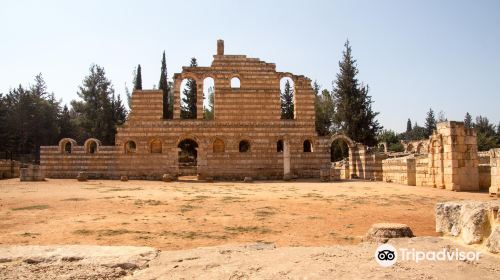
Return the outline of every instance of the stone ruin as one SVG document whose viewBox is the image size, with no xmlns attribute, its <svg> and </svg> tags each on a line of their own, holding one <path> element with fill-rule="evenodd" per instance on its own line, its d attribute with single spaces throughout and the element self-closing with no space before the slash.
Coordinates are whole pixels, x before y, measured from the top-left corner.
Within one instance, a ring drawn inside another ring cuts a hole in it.
<svg viewBox="0 0 500 280">
<path fill-rule="evenodd" d="M 410 185 L 424 185 L 458 191 L 471 191 L 485 189 L 498 190 L 499 184 L 497 166 L 499 151 L 488 153 L 488 159 L 478 153 L 475 130 L 466 128 L 462 122 L 443 122 L 438 124 L 435 133 L 427 140 L 404 142 L 405 152 L 397 155 L 388 153 L 386 142 L 383 153 L 357 142 L 342 134 L 326 137 L 318 136 L 315 130 L 314 92 L 309 78 L 287 72 L 276 72 L 276 65 L 242 55 L 229 55 L 224 53 L 224 42 L 220 39 L 217 43 L 217 51 L 210 66 L 184 67 L 182 72 L 174 74 L 173 97 L 173 119 L 164 119 L 162 90 L 138 90 L 133 92 L 131 111 L 128 119 L 122 126 L 118 127 L 114 146 L 104 146 L 98 139 L 90 138 L 81 146 L 73 139 L 61 139 L 58 146 L 41 146 L 41 164 L 46 176 L 50 178 L 75 178 L 84 174 L 89 178 L 163 179 L 186 175 L 194 175 L 202 179 L 268 179 L 319 178 L 324 181 L 356 178 L 392 182 Z M 195 119 L 181 119 L 181 85 L 186 78 L 195 81 L 197 94 Z M 290 79 L 294 94 L 294 119 L 281 119 L 280 108 L 280 83 L 283 78 Z M 214 119 L 203 119 L 203 89 L 209 78 L 214 82 Z M 335 141 L 345 141 L 349 150 L 349 157 L 340 162 L 332 163 L 331 148 Z"/>
</svg>

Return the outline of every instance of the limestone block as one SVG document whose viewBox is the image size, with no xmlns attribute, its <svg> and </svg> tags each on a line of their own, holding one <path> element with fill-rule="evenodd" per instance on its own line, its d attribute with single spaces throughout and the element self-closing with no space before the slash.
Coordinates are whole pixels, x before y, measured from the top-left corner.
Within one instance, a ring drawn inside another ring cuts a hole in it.
<svg viewBox="0 0 500 280">
<path fill-rule="evenodd" d="M 392 238 L 407 238 L 414 237 L 413 233 L 409 226 L 404 224 L 392 223 L 377 223 L 372 226 L 367 233 L 363 239 L 363 241 L 369 241 L 385 243 Z"/>
<path fill-rule="evenodd" d="M 500 225 L 498 225 L 493 228 L 491 233 L 487 240 L 486 241 L 486 246 L 488 251 L 492 253 L 500 253 Z"/>
<path fill-rule="evenodd" d="M 473 244 L 480 243 L 484 237 L 483 235 L 488 225 L 488 211 L 485 205 L 465 204 L 461 210 L 461 223 L 460 225 L 462 233 L 461 237 L 465 244 Z"/>
<path fill-rule="evenodd" d="M 77 179 L 78 181 L 82 182 L 87 181 L 87 174 L 84 172 L 78 172 Z"/>
</svg>

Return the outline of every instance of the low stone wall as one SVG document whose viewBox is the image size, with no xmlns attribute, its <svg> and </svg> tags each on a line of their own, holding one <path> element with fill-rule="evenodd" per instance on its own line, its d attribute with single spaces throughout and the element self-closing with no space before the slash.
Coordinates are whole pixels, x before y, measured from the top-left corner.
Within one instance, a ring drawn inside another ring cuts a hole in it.
<svg viewBox="0 0 500 280">
<path fill-rule="evenodd" d="M 44 173 L 42 169 L 39 165 L 28 165 L 28 166 L 20 168 L 20 181 L 44 181 L 45 179 Z"/>
<path fill-rule="evenodd" d="M 387 182 L 391 182 L 408 185 L 416 185 L 415 160 L 414 155 L 404 157 L 396 158 L 392 158 L 386 159 L 382 161 L 383 181 Z"/>
<path fill-rule="evenodd" d="M 415 174 L 416 186 L 430 186 L 432 185 L 431 178 L 429 172 L 429 160 L 426 154 L 421 156 L 417 156 L 415 159 Z"/>
<path fill-rule="evenodd" d="M 469 201 L 455 201 L 449 202 L 438 203 L 435 208 L 436 222 L 436 232 L 446 236 L 450 236 L 456 238 L 467 245 L 474 244 L 479 244 L 487 249 L 490 253 L 500 253 L 500 218 L 499 214 L 500 202 L 498 201 L 485 202 Z"/>
<path fill-rule="evenodd" d="M 19 177 L 19 171 L 20 163 L 16 161 L 6 160 L 0 160 L 0 179 L 9 178 L 14 178 Z"/>
<path fill-rule="evenodd" d="M 489 191 L 490 194 L 495 194 L 500 197 L 500 148 L 496 148 L 498 149 L 494 149 L 490 150 L 490 165 L 491 179 Z"/>
</svg>

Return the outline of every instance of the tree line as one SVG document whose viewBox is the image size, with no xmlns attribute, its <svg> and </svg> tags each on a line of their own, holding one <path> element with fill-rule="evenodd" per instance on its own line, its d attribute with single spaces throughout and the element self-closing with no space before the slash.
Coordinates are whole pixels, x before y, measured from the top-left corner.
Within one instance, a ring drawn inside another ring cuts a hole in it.
<svg viewBox="0 0 500 280">
<path fill-rule="evenodd" d="M 21 85 L 9 90 L 7 94 L 0 93 L 0 158 L 8 157 L 28 161 L 38 161 L 40 154 L 40 146 L 49 145 L 56 145 L 60 139 L 68 137 L 74 139 L 81 144 L 88 138 L 97 138 L 105 145 L 114 145 L 117 126 L 125 122 L 128 113 L 120 96 L 116 94 L 112 82 L 107 78 L 104 68 L 93 63 L 77 91 L 78 99 L 70 101 L 70 106 L 63 105 L 61 100 L 56 98 L 54 93 L 48 91 L 47 85 L 41 74 L 36 75 L 33 85 L 25 86 Z M 158 88 L 162 90 L 165 105 L 163 114 L 165 118 L 172 118 L 173 112 L 173 104 L 170 92 L 171 84 L 167 79 L 167 72 L 165 54 L 163 52 L 160 77 Z M 142 89 L 142 80 L 140 64 L 135 70 L 133 83 L 135 89 Z M 130 107 L 131 95 L 127 87 L 124 88 Z"/>
</svg>

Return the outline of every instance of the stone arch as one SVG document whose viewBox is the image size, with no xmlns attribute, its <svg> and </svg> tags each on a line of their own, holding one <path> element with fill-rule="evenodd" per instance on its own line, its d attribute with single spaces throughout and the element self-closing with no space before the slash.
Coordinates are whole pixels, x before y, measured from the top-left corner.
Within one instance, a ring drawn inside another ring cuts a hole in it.
<svg viewBox="0 0 500 280">
<path fill-rule="evenodd" d="M 74 146 L 77 146 L 77 143 L 74 139 L 70 138 L 64 138 L 59 141 L 59 148 L 61 153 L 66 154 L 71 154 L 73 150 Z"/>
<path fill-rule="evenodd" d="M 387 142 L 380 142 L 380 144 L 379 142 L 377 146 L 379 149 L 382 145 L 383 149 L 383 152 L 386 153 L 388 152 L 388 146 Z"/>
<path fill-rule="evenodd" d="M 224 153 L 225 151 L 225 144 L 223 140 L 219 138 L 216 138 L 213 142 L 213 153 Z"/>
<path fill-rule="evenodd" d="M 280 77 L 279 83 L 280 89 L 280 100 L 281 108 L 283 108 L 285 95 L 285 92 L 288 82 L 289 88 L 290 86 L 289 90 L 292 95 L 292 102 L 291 106 L 293 107 L 289 112 L 285 112 L 281 111 L 281 118 L 284 119 L 295 119 L 296 117 L 296 85 L 295 80 L 291 77 L 285 75 L 285 76 Z"/>
<path fill-rule="evenodd" d="M 124 147 L 124 153 L 127 154 L 132 154 L 137 152 L 137 146 L 136 142 L 132 140 L 129 140 L 125 142 Z"/>
<path fill-rule="evenodd" d="M 303 152 L 305 153 L 309 153 L 314 151 L 313 144 L 311 140 L 309 139 L 305 139 L 303 142 Z"/>
<path fill-rule="evenodd" d="M 416 149 L 416 153 L 419 154 L 424 154 L 428 153 L 428 145 L 426 145 L 425 141 L 420 141 L 422 142 L 418 142 Z"/>
<path fill-rule="evenodd" d="M 177 145 L 178 151 L 178 161 L 179 167 L 196 167 L 197 165 L 198 151 L 199 145 L 197 141 L 191 138 L 185 138 L 181 140 L 180 140 Z"/>
<path fill-rule="evenodd" d="M 86 140 L 84 144 L 85 152 L 91 154 L 97 153 L 99 148 L 101 145 L 101 141 L 95 138 L 90 138 Z"/>
<path fill-rule="evenodd" d="M 157 138 L 154 138 L 150 140 L 148 144 L 150 154 L 151 153 L 162 153 L 163 151 L 163 145 L 161 139 Z"/>
<path fill-rule="evenodd" d="M 411 153 L 415 152 L 414 151 L 414 147 L 412 143 L 408 143 L 406 147 L 406 152 Z"/>
<path fill-rule="evenodd" d="M 237 75 L 233 75 L 230 80 L 230 88 L 234 90 L 235 89 L 240 89 L 241 87 L 241 80 L 239 76 Z"/>
<path fill-rule="evenodd" d="M 247 153 L 251 152 L 251 142 L 249 140 L 245 139 L 239 141 L 239 146 L 238 144 L 239 152 L 242 153 Z"/>
<path fill-rule="evenodd" d="M 204 77 L 203 82 L 203 118 L 206 119 L 210 120 L 214 119 L 215 109 L 215 93 L 216 89 L 215 84 L 215 79 L 208 75 Z"/>
<path fill-rule="evenodd" d="M 356 143 L 350 138 L 346 135 L 344 134 L 340 134 L 340 133 L 332 136 L 329 141 L 330 145 L 335 141 L 338 140 L 342 140 L 346 142 L 349 148 L 354 148 L 356 147 Z"/>
</svg>

